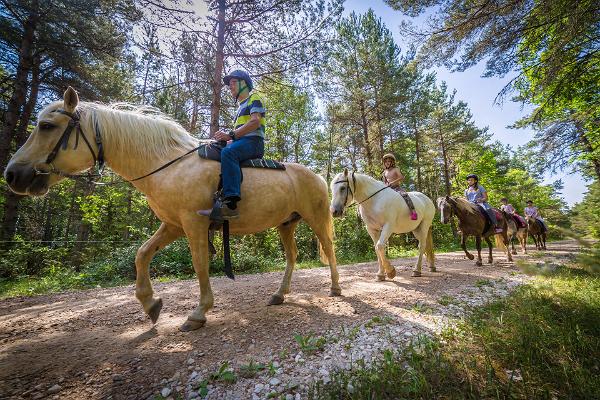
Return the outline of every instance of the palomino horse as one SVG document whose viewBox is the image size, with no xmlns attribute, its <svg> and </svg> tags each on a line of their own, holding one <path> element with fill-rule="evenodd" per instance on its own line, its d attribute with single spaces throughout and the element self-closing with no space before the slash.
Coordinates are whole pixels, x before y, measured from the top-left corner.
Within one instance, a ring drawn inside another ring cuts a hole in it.
<svg viewBox="0 0 600 400">
<path fill-rule="evenodd" d="M 535 218 L 527 215 L 526 222 L 527 220 L 528 230 L 530 235 L 533 239 L 537 250 L 546 250 L 546 233 L 543 229 L 540 222 Z"/>
<path fill-rule="evenodd" d="M 522 253 L 527 254 L 526 246 L 527 242 L 528 230 L 527 226 L 521 227 L 516 223 L 515 218 L 511 215 L 503 211 L 503 215 L 507 222 L 507 234 L 509 242 L 511 246 L 513 256 L 517 254 L 515 247 L 514 242 L 515 236 L 518 240 L 521 248 Z"/>
<path fill-rule="evenodd" d="M 419 192 L 409 192 L 418 216 L 418 220 L 410 220 L 410 209 L 401 195 L 381 182 L 366 175 L 350 173 L 346 170 L 334 177 L 330 186 L 332 192 L 331 211 L 335 218 L 343 215 L 344 209 L 354 204 L 358 204 L 360 214 L 374 243 L 379 267 L 376 279 L 383 281 L 386 275 L 391 279 L 395 278 L 396 270 L 385 257 L 385 247 L 390 236 L 394 233 L 404 233 L 411 232 L 419 242 L 419 257 L 412 276 L 421 276 L 422 256 L 426 254 L 430 270 L 435 272 L 435 262 L 432 237 L 432 223 L 435 213 L 435 205 L 427 196 Z"/>
<path fill-rule="evenodd" d="M 124 111 L 113 107 L 84 102 L 80 104 L 76 93 L 70 86 L 65 93 L 64 100 L 51 103 L 40 112 L 37 125 L 25 144 L 12 157 L 4 175 L 11 189 L 18 194 L 40 196 L 67 175 L 92 168 L 103 152 L 107 164 L 118 174 L 127 180 L 142 176 L 193 149 L 199 143 L 178 124 L 161 115 L 149 115 L 139 111 Z M 208 218 L 198 216 L 195 210 L 211 208 L 219 178 L 220 166 L 218 162 L 200 159 L 193 154 L 156 173 L 136 181 L 132 184 L 145 195 L 151 208 L 162 222 L 160 228 L 139 248 L 136 258 L 136 296 L 153 322 L 158 319 L 162 306 L 162 299 L 154 296 L 149 274 L 149 263 L 156 252 L 185 234 L 188 240 L 194 269 L 198 277 L 200 288 L 199 304 L 180 329 L 186 331 L 199 328 L 206 323 L 206 314 L 213 306 L 213 295 L 209 281 Z M 282 282 L 276 293 L 271 297 L 270 304 L 281 304 L 290 289 L 290 282 L 297 255 L 294 233 L 301 216 L 316 234 L 322 246 L 321 254 L 326 256 L 329 263 L 331 276 L 331 296 L 341 295 L 332 239 L 332 218 L 328 210 L 328 191 L 326 182 L 307 168 L 297 164 L 287 164 L 285 171 L 246 169 L 242 190 L 244 198 L 239 204 L 240 218 L 230 223 L 231 232 L 235 234 L 250 234 L 277 226 L 286 254 L 286 268 Z M 75 146 L 80 134 L 88 146 Z"/>
<path fill-rule="evenodd" d="M 448 196 L 438 198 L 437 202 L 441 215 L 441 222 L 445 224 L 449 223 L 452 216 L 456 215 L 459 221 L 459 228 L 461 232 L 461 246 L 466 255 L 471 261 L 475 257 L 466 250 L 466 238 L 469 236 L 475 236 L 478 256 L 476 266 L 482 266 L 481 249 L 481 238 L 483 237 L 487 243 L 489 248 L 489 253 L 488 262 L 493 263 L 491 236 L 496 235 L 496 245 L 506 250 L 507 258 L 509 262 L 513 261 L 508 245 L 507 230 L 507 222 L 504 216 L 498 218 L 498 226 L 503 229 L 502 234 L 495 234 L 493 226 L 489 225 L 486 231 L 487 220 L 480 211 L 478 206 L 461 197 L 452 197 Z"/>
</svg>

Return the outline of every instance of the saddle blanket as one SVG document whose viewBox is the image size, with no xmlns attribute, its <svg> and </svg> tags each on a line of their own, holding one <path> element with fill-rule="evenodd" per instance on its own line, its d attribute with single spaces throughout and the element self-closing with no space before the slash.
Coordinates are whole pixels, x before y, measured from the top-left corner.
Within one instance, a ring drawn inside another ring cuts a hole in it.
<svg viewBox="0 0 600 400">
<path fill-rule="evenodd" d="M 200 158 L 212 160 L 220 162 L 221 160 L 221 152 L 224 146 L 218 142 L 214 142 L 212 143 L 208 143 L 200 146 L 198 150 L 198 154 Z M 277 161 L 264 159 L 251 159 L 242 162 L 240 166 L 244 168 L 245 167 L 269 169 L 283 170 L 287 169 L 283 163 Z"/>
<path fill-rule="evenodd" d="M 519 215 L 515 213 L 515 214 L 512 215 L 513 219 L 517 225 L 518 228 L 526 228 L 527 226 L 527 224 L 525 220 Z"/>
</svg>

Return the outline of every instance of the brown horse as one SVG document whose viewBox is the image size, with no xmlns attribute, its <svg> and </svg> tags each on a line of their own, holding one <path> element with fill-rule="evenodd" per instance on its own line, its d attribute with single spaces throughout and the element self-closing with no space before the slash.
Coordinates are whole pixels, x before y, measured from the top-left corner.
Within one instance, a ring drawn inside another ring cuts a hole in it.
<svg viewBox="0 0 600 400">
<path fill-rule="evenodd" d="M 511 247 L 513 256 L 517 254 L 515 247 L 514 242 L 515 236 L 518 240 L 523 254 L 527 254 L 526 245 L 527 245 L 528 229 L 527 227 L 520 227 L 516 222 L 514 217 L 502 210 L 503 215 L 507 222 L 507 234 Z"/>
<path fill-rule="evenodd" d="M 437 199 L 438 207 L 440 210 L 442 223 L 446 224 L 450 222 L 450 218 L 455 215 L 459 221 L 459 228 L 461 232 L 461 246 L 466 255 L 471 261 L 475 257 L 466 250 L 466 239 L 469 235 L 475 237 L 478 256 L 476 266 L 482 266 L 481 249 L 481 238 L 483 237 L 487 243 L 489 248 L 489 253 L 488 262 L 493 263 L 491 236 L 495 235 L 496 239 L 496 245 L 506 251 L 508 261 L 513 262 L 512 257 L 508 247 L 507 226 L 507 221 L 503 216 L 498 219 L 498 226 L 503 230 L 501 234 L 495 234 L 493 227 L 482 214 L 478 206 L 463 198 L 446 196 Z"/>
<path fill-rule="evenodd" d="M 154 171 L 168 162 L 194 150 L 198 142 L 178 124 L 162 115 L 84 102 L 80 104 L 77 93 L 69 86 L 62 101 L 56 101 L 44 108 L 39 115 L 37 125 L 25 144 L 12 157 L 4 174 L 8 184 L 15 193 L 26 195 L 41 196 L 67 175 L 88 169 L 103 157 L 114 172 L 130 181 Z M 220 166 L 218 162 L 200 159 L 194 155 L 189 155 L 167 168 L 131 183 L 145 195 L 149 205 L 163 224 L 139 249 L 136 258 L 136 296 L 153 322 L 158 319 L 162 306 L 162 299 L 154 297 L 149 272 L 149 264 L 155 253 L 180 237 L 187 236 L 193 264 L 200 286 L 199 304 L 180 329 L 186 331 L 201 328 L 206 322 L 206 314 L 213 306 L 213 295 L 209 281 L 208 218 L 196 215 L 196 210 L 210 208 L 219 178 Z M 230 223 L 230 231 L 234 234 L 247 234 L 259 232 L 272 227 L 278 228 L 286 256 L 286 268 L 280 288 L 271 297 L 270 304 L 281 304 L 290 289 L 291 276 L 295 266 L 297 251 L 294 235 L 295 229 L 301 217 L 314 231 L 320 241 L 323 261 L 325 255 L 330 266 L 331 280 L 330 296 L 341 295 L 333 245 L 332 217 L 329 212 L 328 186 L 322 178 L 300 164 L 286 164 L 286 171 L 245 169 L 242 187 L 243 199 L 239 204 L 240 218 Z"/>
<path fill-rule="evenodd" d="M 530 235 L 533 239 L 537 250 L 546 250 L 546 233 L 543 229 L 540 222 L 535 218 L 527 215 L 526 222 L 527 220 L 528 230 Z"/>
</svg>

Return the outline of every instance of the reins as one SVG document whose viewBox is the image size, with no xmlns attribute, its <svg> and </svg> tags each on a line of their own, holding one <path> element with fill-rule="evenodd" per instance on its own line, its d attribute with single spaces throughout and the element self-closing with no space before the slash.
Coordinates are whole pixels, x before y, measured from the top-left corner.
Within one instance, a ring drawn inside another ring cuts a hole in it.
<svg viewBox="0 0 600 400">
<path fill-rule="evenodd" d="M 340 181 L 335 182 L 334 184 L 344 183 L 348 183 L 348 184 L 344 206 L 347 208 L 353 207 L 353 206 L 362 204 L 380 192 L 391 187 L 389 186 L 385 186 L 373 193 L 371 195 L 359 202 L 355 198 L 354 193 L 356 190 L 356 182 L 354 170 L 351 175 L 354 186 L 354 192 L 350 186 L 350 182 L 348 179 Z M 352 196 L 354 201 L 351 205 L 347 206 L 348 196 L 349 192 Z"/>
<path fill-rule="evenodd" d="M 80 114 L 77 110 L 74 114 L 61 109 L 55 111 L 58 112 L 71 118 L 69 124 L 48 156 L 44 164 L 50 167 L 48 171 L 40 170 L 34 166 L 34 170 L 37 175 L 55 174 L 66 178 L 75 179 L 85 178 L 91 183 L 98 185 L 109 185 L 126 182 L 131 183 L 143 179 L 156 173 L 166 168 L 199 149 L 199 146 L 170 161 L 149 173 L 131 180 L 123 179 L 105 183 L 92 180 L 95 178 L 102 179 L 105 164 L 103 146 L 97 120 L 95 124 L 95 140 L 98 150 L 98 154 L 96 154 L 86 136 L 80 126 Z M 74 129 L 76 133 L 76 138 L 73 150 L 77 149 L 79 142 L 79 137 L 81 136 L 89 149 L 94 161 L 94 166 L 98 165 L 98 173 L 76 174 L 69 174 L 54 168 L 53 162 L 61 148 L 66 150 L 70 136 Z"/>
</svg>

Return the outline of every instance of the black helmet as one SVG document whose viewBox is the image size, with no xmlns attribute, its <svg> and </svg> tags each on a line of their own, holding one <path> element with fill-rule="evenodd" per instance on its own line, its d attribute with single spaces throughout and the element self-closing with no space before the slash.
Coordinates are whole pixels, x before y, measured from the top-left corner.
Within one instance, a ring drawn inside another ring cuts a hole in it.
<svg viewBox="0 0 600 400">
<path fill-rule="evenodd" d="M 465 179 L 467 180 L 471 178 L 473 178 L 477 181 L 479 180 L 477 175 L 475 174 L 472 174 L 468 175 Z"/>
<path fill-rule="evenodd" d="M 235 70 L 230 73 L 225 76 L 224 75 L 223 81 L 225 85 L 229 85 L 230 80 L 233 78 L 244 80 L 248 86 L 250 92 L 253 88 L 253 84 L 252 80 L 247 72 L 242 70 Z"/>
</svg>

